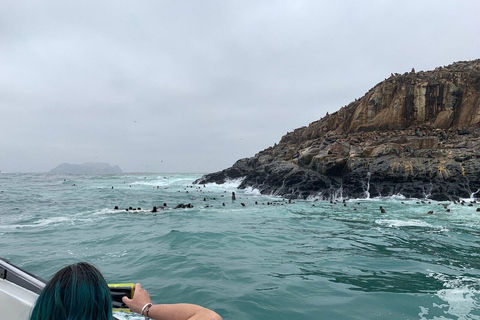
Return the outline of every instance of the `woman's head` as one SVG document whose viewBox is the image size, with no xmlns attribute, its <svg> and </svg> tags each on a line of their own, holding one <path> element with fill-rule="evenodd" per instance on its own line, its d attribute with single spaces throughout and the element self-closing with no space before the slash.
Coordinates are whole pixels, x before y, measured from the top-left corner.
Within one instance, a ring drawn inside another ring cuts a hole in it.
<svg viewBox="0 0 480 320">
<path fill-rule="evenodd" d="M 56 273 L 46 286 L 40 295 L 32 312 L 31 320 L 112 320 L 112 305 L 110 292 L 107 284 L 104 278 L 99 271 L 93 266 L 87 263 L 82 262 L 65 267 Z"/>
</svg>

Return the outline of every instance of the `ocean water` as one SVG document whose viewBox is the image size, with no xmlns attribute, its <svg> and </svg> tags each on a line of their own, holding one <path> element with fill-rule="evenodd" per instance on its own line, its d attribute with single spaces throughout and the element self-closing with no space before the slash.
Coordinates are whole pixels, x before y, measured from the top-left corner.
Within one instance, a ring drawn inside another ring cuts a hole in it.
<svg viewBox="0 0 480 320">
<path fill-rule="evenodd" d="M 87 261 L 99 267 L 109 283 L 139 282 L 149 291 L 155 303 L 190 302 L 216 310 L 225 319 L 263 319 L 480 319 L 480 212 L 475 211 L 480 205 L 467 198 L 465 204 L 401 198 L 369 199 L 339 199 L 335 201 L 296 200 L 291 203 L 281 198 L 261 195 L 255 190 L 237 190 L 238 180 L 222 185 L 191 185 L 201 175 L 181 174 L 68 175 L 33 174 L 0 174 L 0 256 L 48 280 L 61 266 L 80 261 Z M 120 319 L 144 319 L 136 314 L 116 313 Z M 192 204 L 194 208 L 174 209 L 179 203 Z M 166 207 L 153 214 L 150 209 L 166 203 Z M 232 192 L 236 192 L 236 201 L 231 200 Z M 379 206 L 385 207 L 386 213 L 380 213 Z M 129 207 L 142 209 L 125 211 Z"/>
</svg>

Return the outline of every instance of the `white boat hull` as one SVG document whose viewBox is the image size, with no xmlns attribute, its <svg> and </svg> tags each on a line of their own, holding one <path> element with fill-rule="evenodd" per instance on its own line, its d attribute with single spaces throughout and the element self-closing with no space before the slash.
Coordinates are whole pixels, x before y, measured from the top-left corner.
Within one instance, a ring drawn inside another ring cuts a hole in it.
<svg viewBox="0 0 480 320">
<path fill-rule="evenodd" d="M 39 294 L 45 286 L 45 281 L 31 274 L 12 264 L 8 261 L 0 258 L 0 320 L 28 320 Z"/>
<path fill-rule="evenodd" d="M 11 320 L 28 320 L 32 309 L 38 296 L 38 294 L 21 287 L 4 279 L 0 279 L 0 311 L 1 309 L 0 319 Z"/>
</svg>

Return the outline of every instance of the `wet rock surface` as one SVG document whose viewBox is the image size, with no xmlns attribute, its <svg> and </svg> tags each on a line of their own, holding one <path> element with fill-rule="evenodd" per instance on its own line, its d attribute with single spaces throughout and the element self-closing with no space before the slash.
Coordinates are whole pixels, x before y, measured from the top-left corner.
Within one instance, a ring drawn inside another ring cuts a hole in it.
<svg viewBox="0 0 480 320">
<path fill-rule="evenodd" d="M 254 157 L 238 160 L 231 168 L 203 176 L 197 183 L 223 183 L 228 179 L 245 178 L 239 188 L 254 187 L 264 193 L 296 198 L 318 197 L 328 199 L 334 197 L 360 198 L 401 194 L 407 197 L 426 198 L 437 200 L 453 200 L 462 197 L 469 197 L 480 189 L 480 60 L 459 62 L 427 72 L 409 72 L 402 75 L 394 74 L 370 90 L 362 97 L 332 114 L 283 136 L 279 143 L 258 153 Z"/>
</svg>

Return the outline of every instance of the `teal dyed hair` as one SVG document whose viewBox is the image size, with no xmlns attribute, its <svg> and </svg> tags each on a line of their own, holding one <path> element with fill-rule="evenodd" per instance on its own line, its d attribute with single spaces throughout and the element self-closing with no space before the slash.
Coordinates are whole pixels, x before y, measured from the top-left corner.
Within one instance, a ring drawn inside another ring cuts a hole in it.
<svg viewBox="0 0 480 320">
<path fill-rule="evenodd" d="M 112 320 L 112 302 L 109 288 L 104 278 L 97 268 L 87 263 L 82 262 L 65 267 L 57 272 L 48 283 L 38 298 L 31 315 L 31 320 Z"/>
</svg>

